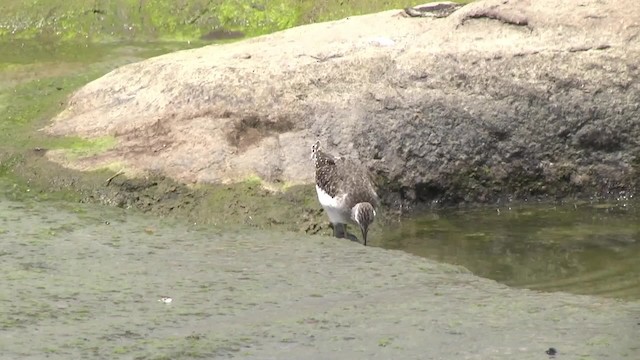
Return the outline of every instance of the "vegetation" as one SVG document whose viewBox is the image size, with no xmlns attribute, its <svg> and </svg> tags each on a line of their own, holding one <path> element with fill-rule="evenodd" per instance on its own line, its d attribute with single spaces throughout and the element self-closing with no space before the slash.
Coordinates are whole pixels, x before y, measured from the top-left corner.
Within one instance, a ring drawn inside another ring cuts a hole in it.
<svg viewBox="0 0 640 360">
<path fill-rule="evenodd" d="M 229 31 L 239 32 L 247 36 L 256 36 L 303 24 L 331 20 L 396 8 L 403 8 L 409 5 L 406 0 L 326 0 L 322 1 L 302 0 L 197 0 L 183 1 L 161 0 L 152 1 L 122 0 L 89 2 L 81 0 L 33 0 L 29 1 L 15 0 L 3 0 L 3 10 L 0 14 L 0 38 L 27 39 L 37 38 L 47 42 L 64 40 L 81 41 L 110 41 L 152 39 L 169 40 L 191 40 L 205 37 L 212 32 Z M 467 3 L 471 0 L 462 0 L 458 2 Z"/>
</svg>

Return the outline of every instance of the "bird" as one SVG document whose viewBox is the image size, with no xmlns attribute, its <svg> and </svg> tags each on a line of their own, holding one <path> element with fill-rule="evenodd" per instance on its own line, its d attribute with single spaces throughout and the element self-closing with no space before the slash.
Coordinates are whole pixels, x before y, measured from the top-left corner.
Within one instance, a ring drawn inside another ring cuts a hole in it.
<svg viewBox="0 0 640 360">
<path fill-rule="evenodd" d="M 315 166 L 315 181 L 318 200 L 327 214 L 333 226 L 334 236 L 338 238 L 349 238 L 346 228 L 347 223 L 358 225 L 361 231 L 364 246 L 366 246 L 369 227 L 374 221 L 379 201 L 374 184 L 367 169 L 363 166 L 362 162 L 335 156 L 320 150 L 320 141 L 316 141 L 312 147 L 312 156 Z"/>
</svg>

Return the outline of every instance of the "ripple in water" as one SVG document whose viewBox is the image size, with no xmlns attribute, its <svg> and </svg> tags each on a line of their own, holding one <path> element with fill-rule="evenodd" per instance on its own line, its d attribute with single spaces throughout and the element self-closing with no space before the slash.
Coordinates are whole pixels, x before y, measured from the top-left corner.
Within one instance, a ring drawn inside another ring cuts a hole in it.
<svg viewBox="0 0 640 360">
<path fill-rule="evenodd" d="M 464 266 L 476 274 L 513 286 L 544 291 L 564 291 L 579 294 L 589 294 L 626 299 L 640 299 L 640 225 L 638 221 L 638 205 L 583 205 L 577 206 L 543 206 L 506 209 L 487 208 L 462 211 L 447 211 L 430 213 L 388 228 L 380 238 L 382 247 L 402 250 L 436 260 Z"/>
</svg>

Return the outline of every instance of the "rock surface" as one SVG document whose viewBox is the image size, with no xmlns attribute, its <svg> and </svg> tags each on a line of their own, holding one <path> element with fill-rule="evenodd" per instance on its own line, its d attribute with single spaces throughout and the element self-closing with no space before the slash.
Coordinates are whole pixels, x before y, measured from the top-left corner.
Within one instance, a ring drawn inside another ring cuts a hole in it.
<svg viewBox="0 0 640 360">
<path fill-rule="evenodd" d="M 217 45 L 169 54 L 122 67 L 81 88 L 46 130 L 52 134 L 90 137 L 115 136 L 119 145 L 105 153 L 69 162 L 56 150 L 47 156 L 74 168 L 89 169 L 119 162 L 132 169 L 158 172 L 187 183 L 233 182 L 255 175 L 270 183 L 311 183 L 310 146 L 318 137 L 329 152 L 362 158 L 377 176 L 383 198 L 388 204 L 486 202 L 504 198 L 526 198 L 538 196 L 615 196 L 632 194 L 640 180 L 640 9 L 633 0 L 609 0 L 572 2 L 486 0 L 464 6 L 446 18 L 406 17 L 401 9 L 301 27 L 232 44 Z"/>
</svg>

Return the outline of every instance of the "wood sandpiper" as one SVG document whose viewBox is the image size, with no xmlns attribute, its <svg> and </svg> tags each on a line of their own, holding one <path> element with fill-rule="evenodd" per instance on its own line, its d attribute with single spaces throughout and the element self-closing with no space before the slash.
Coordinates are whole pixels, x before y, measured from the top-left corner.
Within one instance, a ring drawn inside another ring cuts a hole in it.
<svg viewBox="0 0 640 360">
<path fill-rule="evenodd" d="M 312 146 L 312 155 L 315 165 L 315 180 L 318 199 L 328 216 L 333 226 L 334 236 L 340 238 L 347 238 L 354 235 L 349 235 L 346 230 L 346 224 L 351 223 L 359 226 L 362 233 L 363 243 L 366 247 L 368 228 L 375 218 L 378 199 L 371 177 L 365 167 L 360 163 L 340 157 L 335 157 L 320 150 L 320 142 L 318 141 Z"/>
</svg>

